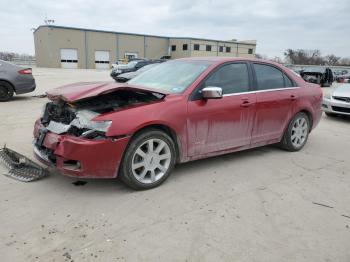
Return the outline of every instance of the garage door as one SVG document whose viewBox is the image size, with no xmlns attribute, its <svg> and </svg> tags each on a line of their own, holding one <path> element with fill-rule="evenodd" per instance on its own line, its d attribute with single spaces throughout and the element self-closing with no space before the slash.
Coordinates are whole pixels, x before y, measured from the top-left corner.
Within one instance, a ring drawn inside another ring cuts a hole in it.
<svg viewBox="0 0 350 262">
<path fill-rule="evenodd" d="M 110 60 L 109 51 L 95 51 L 95 68 L 98 69 L 110 69 Z"/>
<path fill-rule="evenodd" d="M 78 58 L 77 49 L 62 49 L 60 50 L 61 56 L 61 67 L 64 68 L 68 68 L 73 69 L 78 68 Z"/>
</svg>

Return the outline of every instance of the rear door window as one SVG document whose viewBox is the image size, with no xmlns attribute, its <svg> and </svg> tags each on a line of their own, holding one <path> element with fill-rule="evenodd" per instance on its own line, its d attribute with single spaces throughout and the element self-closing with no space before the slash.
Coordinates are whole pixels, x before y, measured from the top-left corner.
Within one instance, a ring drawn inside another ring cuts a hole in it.
<svg viewBox="0 0 350 262">
<path fill-rule="evenodd" d="M 253 64 L 255 73 L 256 74 L 257 86 L 258 90 L 278 89 L 284 87 L 284 80 L 283 73 L 278 69 L 272 66 L 261 64 Z"/>
<path fill-rule="evenodd" d="M 294 84 L 289 77 L 285 74 L 283 74 L 284 81 L 285 87 L 292 87 L 296 86 Z"/>
</svg>

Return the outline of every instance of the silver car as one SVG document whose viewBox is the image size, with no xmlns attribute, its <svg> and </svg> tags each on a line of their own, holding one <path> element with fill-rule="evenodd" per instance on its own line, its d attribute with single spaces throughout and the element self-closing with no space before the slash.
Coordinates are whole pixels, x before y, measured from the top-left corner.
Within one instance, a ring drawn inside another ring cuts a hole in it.
<svg viewBox="0 0 350 262">
<path fill-rule="evenodd" d="M 32 68 L 26 68 L 22 67 L 0 60 L 0 102 L 8 101 L 13 97 L 14 93 L 18 94 L 22 94 L 31 92 L 35 90 L 36 86 L 34 77 L 32 75 Z"/>
<path fill-rule="evenodd" d="M 330 93 L 324 95 L 322 107 L 323 111 L 325 112 L 327 116 L 346 115 L 350 115 L 350 84 L 342 84 L 333 89 Z"/>
</svg>

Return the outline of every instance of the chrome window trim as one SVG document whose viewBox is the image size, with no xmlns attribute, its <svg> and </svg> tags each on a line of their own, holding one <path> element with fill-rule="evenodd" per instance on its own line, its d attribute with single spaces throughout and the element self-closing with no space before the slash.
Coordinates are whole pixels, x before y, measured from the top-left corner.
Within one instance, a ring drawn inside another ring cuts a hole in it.
<svg viewBox="0 0 350 262">
<path fill-rule="evenodd" d="M 251 94 L 255 93 L 270 92 L 275 91 L 290 90 L 297 89 L 301 87 L 286 87 L 286 88 L 270 89 L 262 90 L 258 90 L 242 92 L 235 93 L 229 94 L 224 94 L 223 97 L 231 96 L 235 96 L 245 94 Z"/>
</svg>

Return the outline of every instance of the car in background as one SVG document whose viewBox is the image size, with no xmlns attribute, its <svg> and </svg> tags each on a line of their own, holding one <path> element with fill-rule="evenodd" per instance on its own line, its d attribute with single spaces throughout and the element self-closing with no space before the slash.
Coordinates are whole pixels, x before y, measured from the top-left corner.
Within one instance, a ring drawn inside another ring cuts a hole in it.
<svg viewBox="0 0 350 262">
<path fill-rule="evenodd" d="M 336 77 L 336 82 L 341 83 L 350 83 L 350 73 L 345 73 L 347 74 L 339 75 Z"/>
<path fill-rule="evenodd" d="M 349 72 L 347 69 L 334 69 L 333 72 L 335 79 L 336 81 L 337 79 L 337 78 L 350 73 Z"/>
<path fill-rule="evenodd" d="M 158 65 L 160 63 L 154 63 L 145 66 L 136 71 L 124 73 L 117 75 L 115 79 L 117 82 L 121 82 L 122 83 L 126 82 L 140 74 Z"/>
<path fill-rule="evenodd" d="M 303 70 L 300 72 L 300 76 L 307 82 L 308 82 L 320 85 L 322 87 L 327 87 L 331 86 L 334 80 L 334 78 L 332 70 L 328 67 L 324 68 L 320 67 L 310 67 L 312 68 L 307 68 Z"/>
<path fill-rule="evenodd" d="M 154 63 L 158 63 L 166 61 L 167 60 L 163 60 L 157 59 L 159 60 L 134 60 L 125 65 L 118 65 L 116 68 L 112 69 L 110 76 L 115 80 L 118 75 L 123 73 L 136 71 L 143 67 L 143 66 Z"/>
<path fill-rule="evenodd" d="M 32 69 L 19 66 L 13 64 L 2 60 L 0 60 L 0 102 L 8 101 L 13 97 L 14 93 L 18 94 L 22 94 L 31 92 L 35 90 L 36 86 L 35 80 L 32 74 Z"/>
<path fill-rule="evenodd" d="M 350 116 L 350 84 L 342 84 L 333 89 L 329 93 L 325 94 L 323 99 L 322 108 L 326 115 L 331 117 L 339 115 L 346 115 Z"/>
<path fill-rule="evenodd" d="M 289 151 L 300 151 L 308 140 L 309 134 L 317 125 L 322 115 L 322 90 L 319 85 L 308 83 L 284 66 L 270 61 L 242 58 L 205 57 L 201 58 L 187 58 L 169 61 L 145 72 L 132 79 L 127 83 L 102 82 L 80 83 L 64 86 L 47 92 L 50 101 L 45 105 L 43 113 L 34 124 L 34 154 L 41 162 L 56 168 L 65 175 L 82 178 L 111 178 L 118 177 L 128 185 L 136 189 L 148 189 L 158 186 L 167 179 L 176 164 L 266 145 L 279 143 L 282 148 Z"/>
<path fill-rule="evenodd" d="M 124 58 L 120 59 L 119 59 L 113 64 L 112 65 L 112 69 L 116 68 L 121 65 L 125 65 L 132 61 L 139 61 L 144 60 L 146 59 L 138 58 L 132 58 L 130 59 Z"/>
</svg>

